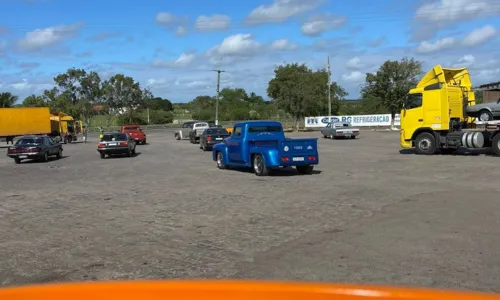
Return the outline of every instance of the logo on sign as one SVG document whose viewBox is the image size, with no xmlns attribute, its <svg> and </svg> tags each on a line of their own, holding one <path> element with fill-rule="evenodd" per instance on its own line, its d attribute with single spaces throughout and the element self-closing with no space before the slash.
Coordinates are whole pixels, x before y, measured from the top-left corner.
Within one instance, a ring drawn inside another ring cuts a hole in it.
<svg viewBox="0 0 500 300">
<path fill-rule="evenodd" d="M 327 117 L 324 118 L 320 121 L 324 124 L 328 124 L 330 122 L 338 122 L 341 120 L 337 117 L 331 117 L 329 122 L 329 118 Z"/>
<path fill-rule="evenodd" d="M 285 146 L 284 149 L 285 152 L 289 151 L 289 147 L 287 146 Z"/>
<path fill-rule="evenodd" d="M 307 124 L 318 124 L 318 122 L 317 118 L 308 118 L 307 120 Z"/>
<path fill-rule="evenodd" d="M 312 146 L 308 146 L 307 149 L 308 150 L 312 150 L 314 148 Z"/>
</svg>

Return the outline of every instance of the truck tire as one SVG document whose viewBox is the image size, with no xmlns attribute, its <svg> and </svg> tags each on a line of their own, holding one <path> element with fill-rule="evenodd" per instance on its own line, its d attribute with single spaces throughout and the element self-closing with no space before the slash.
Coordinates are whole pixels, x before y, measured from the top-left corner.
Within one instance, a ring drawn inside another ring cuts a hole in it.
<svg viewBox="0 0 500 300">
<path fill-rule="evenodd" d="M 312 165 L 306 165 L 304 166 L 296 166 L 297 171 L 301 174 L 305 174 L 309 175 L 312 174 L 314 166 Z"/>
<path fill-rule="evenodd" d="M 426 132 L 424 132 L 419 134 L 415 140 L 415 149 L 417 154 L 424 155 L 433 155 L 436 151 L 436 140 L 434 135 L 430 133 Z"/>
<path fill-rule="evenodd" d="M 252 166 L 254 171 L 257 176 L 265 176 L 269 175 L 270 171 L 270 169 L 269 168 L 265 166 L 265 161 L 262 155 L 260 154 L 255 154 L 253 157 L 252 162 Z"/>
<path fill-rule="evenodd" d="M 492 148 L 493 152 L 496 156 L 500 156 L 500 133 L 499 133 L 495 135 L 492 141 Z"/>
<path fill-rule="evenodd" d="M 494 118 L 493 117 L 492 113 L 488 110 L 480 110 L 478 114 L 478 120 L 481 121 L 485 122 L 489 121 L 493 121 Z"/>
<path fill-rule="evenodd" d="M 223 153 L 220 150 L 219 153 L 218 151 L 216 155 L 217 163 L 217 167 L 220 169 L 226 169 L 227 167 L 224 161 Z"/>
</svg>

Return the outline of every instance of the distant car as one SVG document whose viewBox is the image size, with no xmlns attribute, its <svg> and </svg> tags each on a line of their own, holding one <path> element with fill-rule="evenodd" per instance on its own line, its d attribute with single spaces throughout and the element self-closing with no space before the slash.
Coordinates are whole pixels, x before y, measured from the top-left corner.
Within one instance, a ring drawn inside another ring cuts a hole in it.
<svg viewBox="0 0 500 300">
<path fill-rule="evenodd" d="M 176 140 L 189 139 L 189 135 L 193 128 L 194 123 L 196 123 L 199 121 L 191 121 L 183 123 L 182 128 L 178 130 L 174 133 L 174 136 Z"/>
<path fill-rule="evenodd" d="M 333 139 L 338 138 L 349 138 L 354 139 L 359 135 L 360 131 L 358 128 L 354 128 L 349 122 L 331 122 L 327 124 L 327 126 L 321 129 L 321 135 L 325 138 L 329 138 Z"/>
<path fill-rule="evenodd" d="M 58 159 L 63 157 L 62 156 L 63 149 L 61 144 L 57 143 L 51 138 L 47 136 L 23 136 L 11 147 L 7 151 L 7 156 L 14 159 L 15 163 L 18 164 L 23 160 L 28 159 L 33 159 L 40 160 L 44 162 L 48 161 L 50 156 L 56 156 Z"/>
<path fill-rule="evenodd" d="M 203 133 L 200 137 L 200 147 L 203 151 L 207 151 L 212 149 L 212 148 L 215 144 L 223 142 L 224 139 L 230 136 L 230 135 L 225 128 L 212 127 L 212 128 L 205 129 Z"/>
<path fill-rule="evenodd" d="M 125 133 L 129 134 L 132 139 L 137 143 L 142 143 L 143 145 L 146 144 L 146 135 L 140 127 L 139 125 L 126 125 L 121 127 L 121 133 Z"/>
<path fill-rule="evenodd" d="M 467 116 L 477 118 L 477 120 L 483 122 L 492 121 L 500 117 L 500 98 L 495 102 L 478 104 L 466 107 L 466 112 Z"/>
<path fill-rule="evenodd" d="M 208 123 L 206 122 L 198 122 L 193 124 L 193 128 L 189 134 L 191 144 L 192 143 L 197 143 L 200 141 L 200 137 L 203 133 L 205 129 L 210 128 Z"/>
<path fill-rule="evenodd" d="M 100 154 L 101 159 L 105 159 L 107 154 L 109 156 L 116 155 L 126 155 L 130 157 L 136 154 L 136 144 L 134 140 L 128 134 L 124 133 L 104 133 L 102 138 L 98 144 L 97 150 Z"/>
</svg>

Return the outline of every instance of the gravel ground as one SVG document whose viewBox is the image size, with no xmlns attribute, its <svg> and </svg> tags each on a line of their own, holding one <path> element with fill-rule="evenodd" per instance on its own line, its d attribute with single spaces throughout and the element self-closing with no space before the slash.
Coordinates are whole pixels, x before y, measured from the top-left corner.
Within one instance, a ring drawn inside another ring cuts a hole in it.
<svg viewBox="0 0 500 300">
<path fill-rule="evenodd" d="M 320 164 L 313 175 L 299 175 L 292 171 L 281 172 L 270 177 L 258 177 L 248 171 L 218 170 L 209 153 L 205 153 L 187 141 L 175 141 L 171 130 L 148 132 L 148 145 L 138 145 L 138 156 L 100 160 L 96 148 L 96 136 L 87 144 L 64 145 L 65 158 L 47 163 L 24 163 L 17 166 L 0 151 L 0 285 L 7 286 L 64 281 L 169 278 L 241 278 L 363 283 L 419 286 L 500 292 L 500 203 L 497 165 L 500 158 L 474 154 L 422 156 L 400 151 L 397 132 L 363 132 L 358 140 L 319 140 Z M 319 133 L 303 133 L 290 136 L 317 136 Z"/>
</svg>

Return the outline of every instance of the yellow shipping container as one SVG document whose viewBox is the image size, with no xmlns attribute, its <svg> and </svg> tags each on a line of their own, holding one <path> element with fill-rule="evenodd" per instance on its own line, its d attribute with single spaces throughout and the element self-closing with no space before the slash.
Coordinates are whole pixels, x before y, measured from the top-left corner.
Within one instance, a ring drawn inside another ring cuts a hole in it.
<svg viewBox="0 0 500 300">
<path fill-rule="evenodd" d="M 44 107 L 42 108 L 0 108 L 0 137 L 15 136 L 20 136 L 30 134 L 49 134 L 53 130 L 51 126 L 51 115 L 48 107 Z"/>
</svg>

